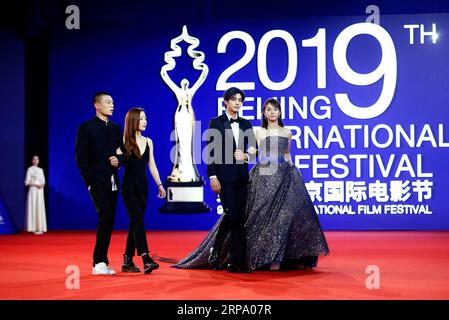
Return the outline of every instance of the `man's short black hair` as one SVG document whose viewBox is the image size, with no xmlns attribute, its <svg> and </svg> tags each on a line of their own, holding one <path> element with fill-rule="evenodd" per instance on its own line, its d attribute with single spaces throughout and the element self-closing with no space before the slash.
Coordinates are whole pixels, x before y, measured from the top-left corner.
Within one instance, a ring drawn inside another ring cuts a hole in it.
<svg viewBox="0 0 449 320">
<path fill-rule="evenodd" d="M 101 92 L 97 92 L 93 97 L 93 104 L 94 104 L 100 101 L 101 97 L 107 95 L 111 96 L 111 94 L 107 92 L 103 91 Z"/>
<path fill-rule="evenodd" d="M 229 101 L 231 98 L 237 94 L 240 94 L 242 97 L 242 101 L 246 100 L 245 99 L 245 93 L 241 89 L 234 87 L 230 87 L 232 88 L 227 89 L 224 93 L 223 97 L 225 101 Z"/>
</svg>

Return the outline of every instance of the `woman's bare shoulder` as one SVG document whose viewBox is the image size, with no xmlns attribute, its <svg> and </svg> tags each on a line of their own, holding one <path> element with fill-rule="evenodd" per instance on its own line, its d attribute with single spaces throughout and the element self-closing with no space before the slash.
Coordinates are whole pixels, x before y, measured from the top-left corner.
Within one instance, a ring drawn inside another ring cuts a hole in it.
<svg viewBox="0 0 449 320">
<path fill-rule="evenodd" d="M 282 130 L 283 133 L 286 137 L 291 138 L 292 136 L 292 132 L 289 128 L 285 127 L 283 127 Z"/>
</svg>

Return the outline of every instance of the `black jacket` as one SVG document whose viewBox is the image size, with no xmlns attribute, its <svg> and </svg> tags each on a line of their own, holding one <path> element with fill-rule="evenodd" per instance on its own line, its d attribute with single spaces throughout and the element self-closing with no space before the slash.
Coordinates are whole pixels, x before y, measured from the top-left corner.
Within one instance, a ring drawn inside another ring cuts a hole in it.
<svg viewBox="0 0 449 320">
<path fill-rule="evenodd" d="M 216 175 L 220 182 L 234 182 L 240 180 L 249 181 L 248 168 L 248 163 L 241 161 L 236 161 L 234 157 L 234 150 L 241 149 L 245 154 L 250 146 L 257 148 L 257 144 L 253 129 L 249 121 L 240 117 L 238 118 L 240 131 L 238 145 L 236 145 L 231 126 L 226 114 L 223 114 L 215 118 L 210 121 L 207 136 L 206 156 L 207 164 L 207 173 L 208 177 Z M 256 157 L 248 154 L 250 162 Z"/>
<path fill-rule="evenodd" d="M 100 183 L 107 189 L 112 189 L 111 176 L 113 173 L 118 187 L 119 187 L 118 174 L 118 168 L 111 167 L 109 157 L 116 156 L 119 160 L 119 167 L 123 160 L 123 156 L 117 156 L 116 153 L 117 148 L 121 147 L 123 143 L 123 136 L 121 127 L 117 124 L 111 121 L 106 122 L 96 117 L 82 124 L 78 129 L 76 139 L 75 154 L 76 162 L 82 177 L 87 187 Z"/>
</svg>

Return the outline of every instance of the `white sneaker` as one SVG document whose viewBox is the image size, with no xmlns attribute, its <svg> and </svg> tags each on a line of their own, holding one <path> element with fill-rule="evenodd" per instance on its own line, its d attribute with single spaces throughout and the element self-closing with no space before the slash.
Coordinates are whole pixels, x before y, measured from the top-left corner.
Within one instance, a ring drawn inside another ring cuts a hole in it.
<svg viewBox="0 0 449 320">
<path fill-rule="evenodd" d="M 102 262 L 101 263 L 95 264 L 95 265 L 92 270 L 92 274 L 95 275 L 115 275 L 116 273 L 115 271 L 107 266 L 106 263 Z"/>
</svg>

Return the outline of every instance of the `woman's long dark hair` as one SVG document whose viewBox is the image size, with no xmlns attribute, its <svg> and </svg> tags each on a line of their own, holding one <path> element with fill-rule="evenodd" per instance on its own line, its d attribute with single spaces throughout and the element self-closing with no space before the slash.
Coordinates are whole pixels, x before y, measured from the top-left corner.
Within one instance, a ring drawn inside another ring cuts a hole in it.
<svg viewBox="0 0 449 320">
<path fill-rule="evenodd" d="M 266 107 L 270 104 L 275 108 L 279 109 L 280 113 L 279 117 L 278 118 L 278 123 L 280 127 L 284 127 L 283 120 L 282 122 L 281 116 L 282 118 L 282 113 L 281 106 L 278 100 L 274 98 L 269 98 L 264 102 L 262 110 L 262 120 L 261 127 L 265 128 L 266 130 L 268 127 L 268 121 L 264 114 Z"/>
<path fill-rule="evenodd" d="M 142 156 L 136 141 L 136 132 L 139 128 L 140 120 L 140 113 L 145 110 L 141 108 L 131 108 L 127 113 L 125 118 L 124 139 L 125 140 L 124 145 L 124 153 L 126 158 L 129 158 L 133 153 L 140 160 Z"/>
</svg>

